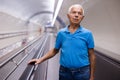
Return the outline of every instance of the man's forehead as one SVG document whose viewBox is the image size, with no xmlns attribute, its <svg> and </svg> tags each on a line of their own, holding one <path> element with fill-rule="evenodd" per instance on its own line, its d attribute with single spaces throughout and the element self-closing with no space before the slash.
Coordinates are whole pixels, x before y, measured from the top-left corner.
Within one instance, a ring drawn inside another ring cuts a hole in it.
<svg viewBox="0 0 120 80">
<path fill-rule="evenodd" d="M 82 8 L 80 7 L 72 7 L 71 9 L 71 13 L 73 11 L 77 11 L 82 12 Z"/>
</svg>

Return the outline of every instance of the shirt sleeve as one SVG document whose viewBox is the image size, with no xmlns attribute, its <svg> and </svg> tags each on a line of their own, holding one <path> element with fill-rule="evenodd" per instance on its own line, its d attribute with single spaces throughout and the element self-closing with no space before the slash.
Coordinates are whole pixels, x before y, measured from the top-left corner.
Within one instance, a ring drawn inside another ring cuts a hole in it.
<svg viewBox="0 0 120 80">
<path fill-rule="evenodd" d="M 62 41 L 62 37 L 60 32 L 58 32 L 57 35 L 56 39 L 55 46 L 56 49 L 60 49 L 61 47 Z"/>
<path fill-rule="evenodd" d="M 95 47 L 93 35 L 90 31 L 88 38 L 88 48 L 94 48 Z"/>
</svg>

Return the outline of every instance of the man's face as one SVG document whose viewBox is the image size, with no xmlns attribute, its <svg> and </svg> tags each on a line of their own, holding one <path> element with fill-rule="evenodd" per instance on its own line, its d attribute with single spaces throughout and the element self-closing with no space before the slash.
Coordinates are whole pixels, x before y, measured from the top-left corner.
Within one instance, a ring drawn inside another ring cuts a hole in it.
<svg viewBox="0 0 120 80">
<path fill-rule="evenodd" d="M 80 24 L 80 23 L 84 17 L 83 14 L 82 8 L 78 7 L 72 7 L 71 11 L 69 11 L 71 12 L 67 14 L 71 24 Z"/>
</svg>

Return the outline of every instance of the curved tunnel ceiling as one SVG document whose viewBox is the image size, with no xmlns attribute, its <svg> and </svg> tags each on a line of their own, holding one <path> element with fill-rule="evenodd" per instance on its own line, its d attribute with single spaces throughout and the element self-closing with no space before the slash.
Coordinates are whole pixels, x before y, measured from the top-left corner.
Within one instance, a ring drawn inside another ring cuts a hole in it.
<svg viewBox="0 0 120 80">
<path fill-rule="evenodd" d="M 0 11 L 4 12 L 5 13 L 9 14 L 18 18 L 20 18 L 24 20 L 30 21 L 38 23 L 45 23 L 47 21 L 51 21 L 53 18 L 54 12 L 55 14 L 54 9 L 56 8 L 57 4 L 57 2 L 60 0 L 11 0 L 13 1 L 9 0 L 0 0 Z M 81 4 L 85 5 L 83 4 L 90 3 L 86 5 L 88 5 L 92 3 L 92 4 L 96 2 L 97 0 L 93 2 L 90 2 L 93 0 L 72 0 L 74 1 L 68 0 L 63 0 L 63 3 L 61 8 L 64 8 L 62 12 L 60 10 L 59 15 L 61 18 L 62 19 L 66 20 L 66 16 L 67 10 L 70 5 L 76 3 Z M 43 13 L 45 14 L 42 14 Z"/>
<path fill-rule="evenodd" d="M 54 10 L 54 8 L 55 0 L 11 0 L 13 1 L 9 0 L 0 0 L 0 11 L 5 13 L 9 14 L 18 18 L 20 18 L 24 20 L 30 20 L 36 22 L 40 22 L 41 20 L 41 16 L 47 19 L 47 20 L 51 20 L 53 16 Z M 44 12 L 44 14 L 46 13 L 47 15 L 43 15 Z"/>
</svg>

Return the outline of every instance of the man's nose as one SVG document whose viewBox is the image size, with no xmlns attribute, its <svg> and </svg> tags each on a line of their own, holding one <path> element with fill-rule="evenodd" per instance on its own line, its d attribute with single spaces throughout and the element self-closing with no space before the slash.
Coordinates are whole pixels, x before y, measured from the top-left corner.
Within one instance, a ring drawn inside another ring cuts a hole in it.
<svg viewBox="0 0 120 80">
<path fill-rule="evenodd" d="M 78 13 L 77 14 L 76 12 L 75 17 L 78 17 Z"/>
<path fill-rule="evenodd" d="M 78 13 L 74 13 L 76 14 L 74 15 L 78 17 L 79 14 Z"/>
</svg>

